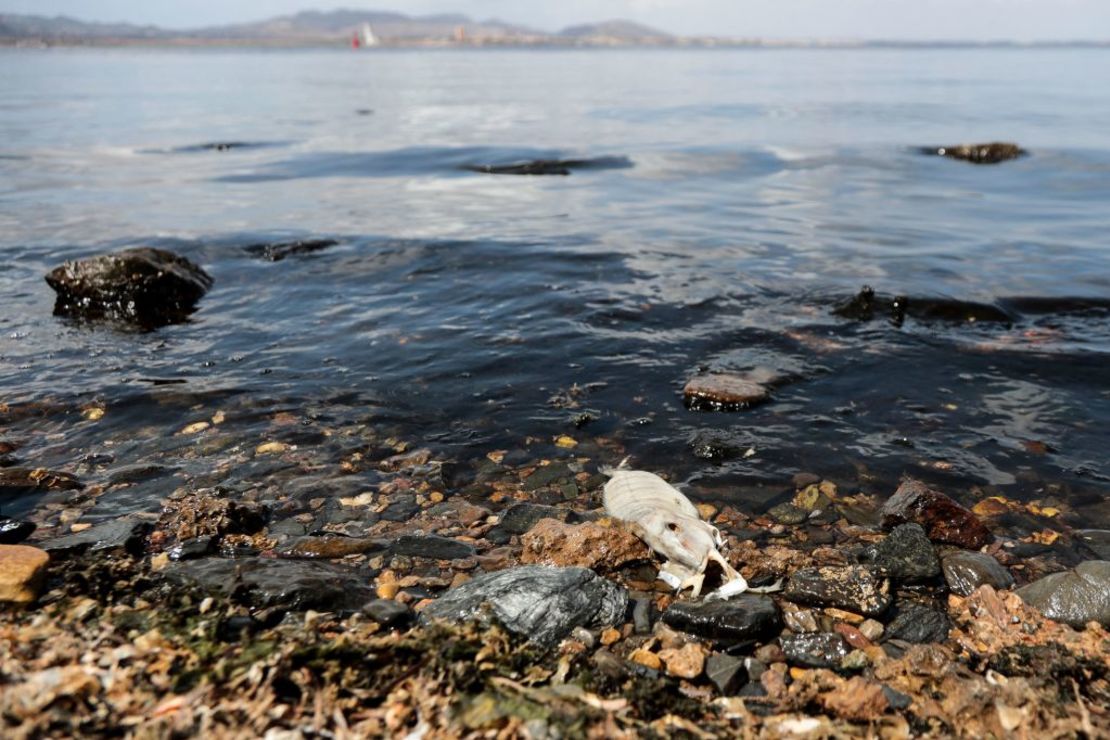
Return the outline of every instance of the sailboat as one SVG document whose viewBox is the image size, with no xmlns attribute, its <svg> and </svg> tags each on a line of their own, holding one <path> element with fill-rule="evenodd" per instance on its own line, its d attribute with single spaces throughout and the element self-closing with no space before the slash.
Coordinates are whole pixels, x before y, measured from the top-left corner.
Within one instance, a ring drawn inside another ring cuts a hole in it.
<svg viewBox="0 0 1110 740">
<path fill-rule="evenodd" d="M 375 46 L 379 44 L 379 39 L 375 36 L 371 26 L 369 23 L 364 23 L 360 32 L 360 37 L 361 45 L 365 47 Z"/>
</svg>

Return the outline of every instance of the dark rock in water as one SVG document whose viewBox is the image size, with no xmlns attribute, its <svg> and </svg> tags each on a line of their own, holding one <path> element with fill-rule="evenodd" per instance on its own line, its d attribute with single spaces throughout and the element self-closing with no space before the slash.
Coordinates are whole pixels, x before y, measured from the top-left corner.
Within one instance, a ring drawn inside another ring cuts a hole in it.
<svg viewBox="0 0 1110 740">
<path fill-rule="evenodd" d="M 997 305 L 952 299 L 923 297 L 891 296 L 879 294 L 870 286 L 864 286 L 856 296 L 833 308 L 832 314 L 859 321 L 870 321 L 876 318 L 887 318 L 894 326 L 902 326 L 907 316 L 925 322 L 974 323 L 990 322 L 1010 325 L 1017 317 Z"/>
<path fill-rule="evenodd" d="M 886 576 L 899 581 L 914 582 L 930 579 L 940 574 L 941 566 L 933 546 L 922 527 L 914 522 L 896 526 L 885 539 L 868 548 L 862 557 L 879 572 Z"/>
<path fill-rule="evenodd" d="M 845 303 L 834 308 L 831 312 L 835 315 L 860 321 L 869 321 L 873 319 L 876 309 L 876 295 L 874 290 L 870 285 L 865 285 L 858 294 Z"/>
<path fill-rule="evenodd" d="M 273 262 L 281 261 L 290 256 L 313 253 L 339 244 L 337 240 L 327 239 L 309 239 L 288 242 L 268 243 L 256 244 L 243 247 L 244 251 L 253 256 Z"/>
<path fill-rule="evenodd" d="M 721 462 L 740 457 L 750 445 L 746 445 L 726 433 L 716 430 L 703 430 L 694 434 L 688 443 L 694 457 L 715 462 Z"/>
<path fill-rule="evenodd" d="M 574 473 L 565 463 L 554 462 L 548 465 L 539 467 L 524 480 L 524 490 L 531 492 L 565 479 L 574 478 Z"/>
<path fill-rule="evenodd" d="M 177 468 L 170 467 L 154 464 L 137 464 L 118 468 L 109 472 L 108 484 L 115 485 L 129 483 L 136 483 L 164 476 L 176 472 Z"/>
<path fill-rule="evenodd" d="M 45 279 L 57 294 L 54 311 L 55 315 L 89 319 L 107 319 L 125 322 L 147 329 L 185 321 L 212 284 L 212 278 L 201 268 L 186 259 L 164 250 L 149 248 L 137 248 L 66 263 L 48 274 Z"/>
<path fill-rule="evenodd" d="M 135 515 L 130 515 L 121 518 L 104 521 L 83 531 L 47 540 L 37 544 L 52 555 L 63 554 L 96 553 L 122 550 L 136 556 L 143 552 L 145 538 L 154 527 L 150 519 Z"/>
<path fill-rule="evenodd" d="M 1079 628 L 1091 621 L 1098 622 L 1105 627 L 1110 627 L 1110 561 L 1097 560 L 1082 563 L 1073 570 L 1049 575 L 1017 590 L 1017 594 L 1027 603 L 1041 611 L 1046 617 Z"/>
<path fill-rule="evenodd" d="M 420 507 L 416 502 L 415 495 L 407 494 L 402 494 L 395 497 L 393 500 L 381 514 L 381 518 L 387 521 L 402 522 L 410 519 L 417 515 L 420 511 Z"/>
<path fill-rule="evenodd" d="M 1085 529 L 1087 530 L 1074 530 L 1073 535 L 1091 550 L 1099 559 L 1106 560 L 1110 560 L 1110 530 Z"/>
<path fill-rule="evenodd" d="M 869 616 L 876 616 L 884 612 L 890 605 L 889 584 L 877 576 L 868 568 L 860 566 L 825 566 L 825 567 L 801 569 L 793 574 L 783 592 L 783 598 L 801 604 L 816 606 L 830 606 Z"/>
<path fill-rule="evenodd" d="M 912 603 L 899 606 L 894 620 L 887 625 L 884 631 L 884 640 L 899 640 L 912 643 L 933 643 L 946 641 L 951 624 L 945 612 L 922 605 Z"/>
<path fill-rule="evenodd" d="M 837 669 L 851 649 L 840 635 L 833 633 L 815 633 L 781 637 L 779 642 L 788 663 L 804 667 Z"/>
<path fill-rule="evenodd" d="M 992 540 L 993 536 L 977 516 L 944 494 L 929 488 L 921 481 L 906 477 L 895 493 L 882 507 L 883 527 L 890 527 L 907 522 L 916 522 L 922 526 L 931 541 L 955 545 L 969 549 L 978 549 Z"/>
<path fill-rule="evenodd" d="M 810 512 L 790 502 L 784 502 L 773 507 L 768 511 L 768 515 L 778 523 L 786 525 L 796 525 L 802 523 L 808 519 Z"/>
<path fill-rule="evenodd" d="M 336 536 L 302 537 L 288 547 L 278 552 L 279 557 L 294 559 L 335 559 L 357 554 L 366 554 L 386 551 L 390 545 L 388 541 L 378 539 Z"/>
<path fill-rule="evenodd" d="M 778 632 L 782 625 L 780 612 L 772 599 L 754 594 L 742 594 L 729 600 L 721 600 L 694 602 L 678 601 L 671 604 L 663 614 L 663 622 L 676 629 L 702 637 L 728 642 L 739 642 L 762 639 Z"/>
<path fill-rule="evenodd" d="M 85 487 L 76 477 L 68 473 L 38 469 L 7 468 L 0 470 L 0 499 L 36 493 L 44 493 L 50 491 L 59 491 L 80 490 Z"/>
<path fill-rule="evenodd" d="M 716 373 L 696 377 L 687 382 L 683 390 L 685 404 L 688 408 L 702 410 L 735 411 L 749 408 L 770 399 L 770 388 L 757 378 L 731 373 Z"/>
<path fill-rule="evenodd" d="M 981 144 L 966 144 L 947 147 L 925 147 L 920 150 L 923 154 L 946 157 L 978 164 L 993 164 L 1017 158 L 1028 153 L 1015 143 L 1001 142 L 992 142 Z"/>
<path fill-rule="evenodd" d="M 237 602 L 260 608 L 276 607 L 285 611 L 358 609 L 374 596 L 359 574 L 324 563 L 268 559 L 229 560 L 218 558 L 206 558 L 170 564 L 162 573 L 168 582 L 179 587 L 194 587 L 204 592 L 233 597 Z"/>
<path fill-rule="evenodd" d="M 443 560 L 449 560 L 472 557 L 475 553 L 475 549 L 472 545 L 449 538 L 436 535 L 403 535 L 393 545 L 391 549 L 394 554 Z"/>
<path fill-rule="evenodd" d="M 705 668 L 706 675 L 722 696 L 733 696 L 748 680 L 748 672 L 743 658 L 720 653 L 713 653 L 706 659 Z"/>
<path fill-rule="evenodd" d="M 509 630 L 545 647 L 552 646 L 578 626 L 593 628 L 619 623 L 625 616 L 628 599 L 627 592 L 621 587 L 584 568 L 563 568 L 533 565 L 517 567 L 481 575 L 449 591 L 421 612 L 421 620 L 438 619 L 457 621 L 475 620 L 486 623 L 492 618 Z"/>
<path fill-rule="evenodd" d="M 587 159 L 540 159 L 501 165 L 466 165 L 463 169 L 479 173 L 513 175 L 554 175 L 565 176 L 578 169 L 619 169 L 633 167 L 632 162 L 626 157 L 600 157 Z"/>
<path fill-rule="evenodd" d="M 566 521 L 568 511 L 551 506 L 527 503 L 520 503 L 512 506 L 500 514 L 498 527 L 512 534 L 523 534 L 530 530 L 541 519 L 549 518 L 561 521 Z"/>
<path fill-rule="evenodd" d="M 944 576 L 950 590 L 958 595 L 967 596 L 981 585 L 987 584 L 998 590 L 1009 589 L 1014 585 L 1014 577 L 995 558 L 988 554 L 975 551 L 957 551 L 942 557 L 942 565 Z"/>
<path fill-rule="evenodd" d="M 195 559 L 214 554 L 218 538 L 210 535 L 204 535 L 183 541 L 172 547 L 168 552 L 169 560 L 176 561 Z"/>
<path fill-rule="evenodd" d="M 27 539 L 34 531 L 37 525 L 33 523 L 14 519 L 4 516 L 0 516 L 0 544 L 17 544 Z"/>
<path fill-rule="evenodd" d="M 0 468 L 11 467 L 17 464 L 17 460 L 12 454 L 19 446 L 6 440 L 0 439 Z"/>
<path fill-rule="evenodd" d="M 406 626 L 412 619 L 414 614 L 408 606 L 397 601 L 386 599 L 374 599 L 365 604 L 362 608 L 363 613 L 384 627 L 390 628 Z"/>
</svg>

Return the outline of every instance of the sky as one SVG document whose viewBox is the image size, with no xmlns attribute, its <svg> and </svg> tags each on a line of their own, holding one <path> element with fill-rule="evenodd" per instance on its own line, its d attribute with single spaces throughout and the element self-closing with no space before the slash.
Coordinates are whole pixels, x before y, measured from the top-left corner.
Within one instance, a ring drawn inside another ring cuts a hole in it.
<svg viewBox="0 0 1110 740">
<path fill-rule="evenodd" d="M 308 9 L 359 8 L 417 14 L 459 12 L 481 20 L 494 18 L 551 31 L 573 24 L 617 18 L 636 20 L 676 34 L 785 38 L 849 38 L 986 40 L 991 39 L 1032 40 L 1110 40 L 1110 0 L 339 0 L 335 2 L 316 0 L 83 0 L 0 0 L 0 12 L 52 15 L 62 14 L 85 20 L 154 24 L 170 28 L 187 28 L 258 20 Z"/>
</svg>

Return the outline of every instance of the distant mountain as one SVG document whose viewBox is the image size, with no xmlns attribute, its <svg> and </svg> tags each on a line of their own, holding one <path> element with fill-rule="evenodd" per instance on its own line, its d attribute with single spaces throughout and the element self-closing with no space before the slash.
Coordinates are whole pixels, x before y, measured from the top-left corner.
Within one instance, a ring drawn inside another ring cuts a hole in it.
<svg viewBox="0 0 1110 740">
<path fill-rule="evenodd" d="M 605 38 L 626 41 L 644 41 L 648 40 L 657 41 L 669 40 L 674 38 L 671 34 L 637 23 L 625 20 L 612 20 L 596 23 L 571 26 L 560 31 L 558 35 L 562 37 L 578 39 Z"/>
<path fill-rule="evenodd" d="M 95 23 L 82 21 L 64 16 L 48 17 L 11 14 L 0 14 L 0 39 L 35 39 L 48 40 L 124 38 L 131 39 L 156 39 L 170 37 L 172 33 L 156 27 L 117 23 Z"/>
<path fill-rule="evenodd" d="M 510 36 L 543 36 L 541 32 L 497 21 L 477 22 L 462 14 L 444 14 L 412 17 L 400 13 L 384 11 L 335 10 L 331 11 L 308 11 L 258 22 L 202 29 L 188 34 L 201 37 L 223 39 L 330 39 L 348 37 L 358 32 L 366 22 L 371 24 L 375 35 L 384 40 L 403 39 L 450 39 L 458 36 L 474 38 L 494 38 Z"/>
</svg>

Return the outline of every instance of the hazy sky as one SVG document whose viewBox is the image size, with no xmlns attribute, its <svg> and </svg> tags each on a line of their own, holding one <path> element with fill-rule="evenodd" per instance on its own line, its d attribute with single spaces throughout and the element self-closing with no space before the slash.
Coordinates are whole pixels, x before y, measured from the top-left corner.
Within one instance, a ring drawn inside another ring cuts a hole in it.
<svg viewBox="0 0 1110 740">
<path fill-rule="evenodd" d="M 677 33 L 780 37 L 838 37 L 920 39 L 1110 39 L 1110 0 L 340 0 L 331 3 L 318 0 L 59 0 L 0 0 L 0 12 L 55 15 L 63 14 L 87 20 L 136 22 L 179 28 L 255 20 L 305 9 L 358 8 L 392 10 L 412 14 L 461 12 L 479 19 L 497 18 L 550 31 L 575 23 L 620 17 L 633 19 Z"/>
</svg>

